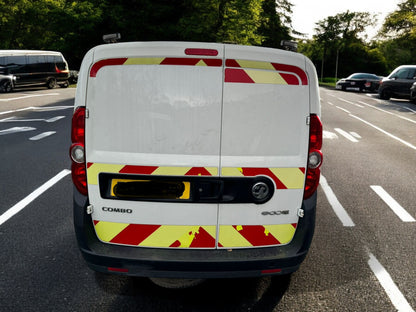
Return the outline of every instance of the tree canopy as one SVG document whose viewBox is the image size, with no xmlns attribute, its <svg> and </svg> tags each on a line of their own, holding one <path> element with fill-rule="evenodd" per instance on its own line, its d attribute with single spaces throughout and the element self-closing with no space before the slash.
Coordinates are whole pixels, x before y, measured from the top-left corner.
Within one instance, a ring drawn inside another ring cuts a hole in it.
<svg viewBox="0 0 416 312">
<path fill-rule="evenodd" d="M 292 5 L 290 0 L 133 0 L 129 1 L 117 0 L 0 0 L 0 49 L 28 49 L 55 50 L 63 52 L 71 67 L 77 69 L 85 53 L 94 46 L 102 43 L 102 34 L 121 32 L 122 41 L 146 41 L 169 40 L 215 42 L 229 42 L 248 45 L 258 45 L 279 48 L 281 40 L 297 40 L 299 44 L 299 51 L 311 58 L 321 76 L 344 76 L 360 71 L 385 75 L 397 65 L 414 62 L 416 51 L 416 0 L 404 0 L 398 5 L 397 10 L 386 17 L 377 40 L 369 42 L 365 35 L 365 28 L 374 22 L 375 17 L 366 12 L 357 12 L 349 11 L 330 16 L 316 23 L 315 34 L 312 39 L 305 39 L 292 27 Z"/>
<path fill-rule="evenodd" d="M 0 35 L 0 49 L 30 49 L 57 50 L 62 51 L 72 67 L 77 67 L 86 51 L 96 45 L 102 43 L 102 34 L 120 32 L 124 41 L 143 41 L 172 40 L 218 42 L 230 42 L 249 45 L 262 45 L 279 48 L 281 39 L 291 39 L 290 29 L 286 23 L 290 23 L 291 5 L 288 0 L 210 0 L 132 0 L 127 2 L 122 0 L 84 0 L 80 1 L 64 0 L 0 0 L 0 24 L 2 31 Z"/>
</svg>

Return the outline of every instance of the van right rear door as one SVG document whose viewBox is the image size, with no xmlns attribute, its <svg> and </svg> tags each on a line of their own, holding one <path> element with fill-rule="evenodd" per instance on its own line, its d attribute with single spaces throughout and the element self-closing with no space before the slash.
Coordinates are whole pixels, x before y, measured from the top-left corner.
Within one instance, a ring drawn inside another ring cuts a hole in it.
<svg viewBox="0 0 416 312">
<path fill-rule="evenodd" d="M 219 231 L 218 244 L 219 248 L 246 248 L 287 245 L 292 239 L 296 230 L 299 210 L 302 205 L 309 139 L 309 85 L 304 56 L 279 50 L 253 47 L 225 46 L 225 67 L 221 145 L 221 176 L 225 178 L 240 178 L 257 177 L 251 186 L 245 186 L 245 191 L 253 198 L 251 202 L 228 204 L 223 202 L 219 207 Z M 273 183 L 272 185 L 262 184 L 260 178 Z"/>
</svg>

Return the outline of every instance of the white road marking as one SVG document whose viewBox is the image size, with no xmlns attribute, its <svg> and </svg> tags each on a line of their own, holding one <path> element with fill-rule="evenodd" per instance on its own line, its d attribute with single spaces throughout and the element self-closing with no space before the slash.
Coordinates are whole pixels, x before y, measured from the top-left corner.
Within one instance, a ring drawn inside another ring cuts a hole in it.
<svg viewBox="0 0 416 312">
<path fill-rule="evenodd" d="M 336 131 L 347 139 L 351 141 L 352 142 L 356 143 L 359 142 L 356 138 L 347 132 L 339 128 L 335 128 L 334 130 Z"/>
<path fill-rule="evenodd" d="M 382 109 L 366 103 L 361 101 L 358 101 L 361 103 L 372 108 L 380 111 L 394 116 L 410 122 L 416 124 L 416 121 L 405 117 L 388 111 Z M 407 109 L 409 108 L 403 107 Z M 410 108 L 409 110 L 411 110 Z"/>
<path fill-rule="evenodd" d="M 58 93 L 47 93 L 45 94 L 36 94 L 26 95 L 18 97 L 13 98 L 1 99 L 0 98 L 0 102 L 7 102 L 22 99 L 30 98 L 35 97 L 52 96 L 61 95 Z"/>
<path fill-rule="evenodd" d="M 344 99 L 342 98 L 338 98 L 339 100 L 345 102 L 349 104 L 354 105 L 361 108 L 364 108 L 364 106 L 358 104 Z"/>
<path fill-rule="evenodd" d="M 358 133 L 354 132 L 350 132 L 350 134 L 354 137 L 358 139 L 361 139 L 362 138 Z"/>
<path fill-rule="evenodd" d="M 351 113 L 351 112 L 341 107 L 337 106 L 335 107 L 349 114 Z"/>
<path fill-rule="evenodd" d="M 0 225 L 1 225 L 19 212 L 50 188 L 66 176 L 72 172 L 70 170 L 64 169 L 54 177 L 45 183 L 34 191 L 12 207 L 0 216 Z"/>
<path fill-rule="evenodd" d="M 338 138 L 337 134 L 333 133 L 334 132 L 326 131 L 324 129 L 323 134 L 323 138 L 326 139 L 338 139 Z"/>
<path fill-rule="evenodd" d="M 49 123 L 54 122 L 61 119 L 65 118 L 65 116 L 58 116 L 47 119 L 20 119 L 17 117 L 13 116 L 11 117 L 5 118 L 0 120 L 0 122 L 39 122 L 44 121 Z"/>
<path fill-rule="evenodd" d="M 350 114 L 350 116 L 357 119 L 381 132 L 394 139 L 411 148 L 415 150 L 416 150 L 416 146 L 412 145 L 412 144 L 401 139 L 386 131 L 380 128 L 361 118 L 354 115 Z"/>
<path fill-rule="evenodd" d="M 413 308 L 409 304 L 404 296 L 398 288 L 394 282 L 390 275 L 375 257 L 371 252 L 369 255 L 370 259 L 368 260 L 368 264 L 370 268 L 373 272 L 388 296 L 390 300 L 395 307 L 399 312 L 414 312 Z"/>
<path fill-rule="evenodd" d="M 48 119 L 44 120 L 49 123 L 57 121 L 61 119 L 65 118 L 65 116 L 58 116 Z"/>
<path fill-rule="evenodd" d="M 4 130 L 0 130 L 0 135 L 5 135 L 15 133 L 31 131 L 36 130 L 36 128 L 30 127 L 15 127 L 8 129 Z"/>
<path fill-rule="evenodd" d="M 408 110 L 414 113 L 416 113 L 416 111 L 407 107 L 403 107 L 403 108 Z"/>
<path fill-rule="evenodd" d="M 39 111 L 54 111 L 68 109 L 73 109 L 73 106 L 50 106 L 46 107 L 29 107 L 13 110 L 2 112 L 0 112 L 0 115 L 10 114 L 12 113 L 30 110 Z"/>
<path fill-rule="evenodd" d="M 11 117 L 0 120 L 0 122 L 34 122 L 45 121 L 45 119 L 20 119 L 14 116 L 12 117 Z"/>
<path fill-rule="evenodd" d="M 399 203 L 392 197 L 380 186 L 373 185 L 371 186 L 370 186 L 377 195 L 385 202 L 400 219 L 404 222 L 416 222 L 416 221 Z"/>
<path fill-rule="evenodd" d="M 48 131 L 50 132 L 45 132 L 33 137 L 29 138 L 29 140 L 35 141 L 40 140 L 51 135 L 55 134 L 57 132 L 55 131 Z"/>
<path fill-rule="evenodd" d="M 345 227 L 352 227 L 356 225 L 354 223 L 346 211 L 338 200 L 336 196 L 331 188 L 328 184 L 326 179 L 321 173 L 320 180 L 320 184 L 327 198 L 335 213 Z"/>
</svg>

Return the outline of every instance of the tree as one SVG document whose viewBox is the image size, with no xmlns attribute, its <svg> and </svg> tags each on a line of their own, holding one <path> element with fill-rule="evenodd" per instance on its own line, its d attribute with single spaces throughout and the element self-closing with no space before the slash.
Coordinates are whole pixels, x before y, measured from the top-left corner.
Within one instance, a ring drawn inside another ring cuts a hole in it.
<svg viewBox="0 0 416 312">
<path fill-rule="evenodd" d="M 375 72 L 384 71 L 385 67 L 379 53 L 374 53 L 366 44 L 360 36 L 370 23 L 372 19 L 370 14 L 366 12 L 350 12 L 348 11 L 334 16 L 330 16 L 323 20 L 318 22 L 315 31 L 316 33 L 313 38 L 314 46 L 312 49 L 305 49 L 305 45 L 300 45 L 305 53 L 312 53 L 311 58 L 320 70 L 321 77 L 328 76 L 346 76 L 357 71 L 366 71 Z M 318 50 L 321 54 L 320 59 L 316 57 Z"/>
<path fill-rule="evenodd" d="M 416 58 L 416 0 L 408 0 L 398 4 L 398 9 L 387 16 L 383 24 L 382 30 L 380 32 L 380 36 L 385 39 L 378 43 L 379 49 L 388 61 L 389 67 L 389 71 L 393 70 L 396 67 L 403 64 L 412 64 Z"/>
<path fill-rule="evenodd" d="M 186 9 L 179 22 L 180 28 L 180 32 L 184 40 L 189 40 L 219 42 L 230 42 L 251 45 L 260 45 L 263 37 L 258 33 L 258 29 L 261 23 L 262 5 L 263 0 L 185 0 L 184 6 Z"/>
<path fill-rule="evenodd" d="M 290 34 L 291 30 L 291 19 L 290 15 L 292 12 L 291 7 L 291 3 L 286 0 L 264 0 L 262 6 L 261 26 L 258 31 L 263 36 L 262 46 L 272 47 L 277 48 L 281 48 L 281 41 L 284 40 L 292 39 Z"/>
<path fill-rule="evenodd" d="M 395 37 L 410 36 L 414 37 L 416 32 L 416 0 L 407 0 L 398 4 L 398 9 L 387 16 L 385 20 L 380 34 L 386 37 L 393 36 Z"/>
</svg>

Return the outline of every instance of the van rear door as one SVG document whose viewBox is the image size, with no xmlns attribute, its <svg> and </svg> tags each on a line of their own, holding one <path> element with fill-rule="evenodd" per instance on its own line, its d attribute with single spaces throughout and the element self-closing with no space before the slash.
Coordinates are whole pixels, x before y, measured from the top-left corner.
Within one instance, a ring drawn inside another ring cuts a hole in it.
<svg viewBox="0 0 416 312">
<path fill-rule="evenodd" d="M 225 51 L 225 67 L 221 147 L 221 177 L 263 177 L 273 182 L 272 186 L 261 183 L 256 185 L 256 181 L 246 191 L 252 194 L 254 203 L 219 204 L 219 229 L 218 248 L 244 248 L 287 244 L 292 240 L 298 221 L 298 212 L 302 205 L 305 174 L 307 163 L 309 132 L 308 117 L 310 113 L 308 77 L 305 72 L 305 57 L 294 53 L 288 53 L 278 50 L 231 46 L 227 45 Z M 259 204 L 255 201 L 262 201 L 262 196 L 269 201 Z"/>
<path fill-rule="evenodd" d="M 209 202 L 210 190 L 205 189 L 201 179 L 205 177 L 219 176 L 223 74 L 223 45 L 208 44 L 198 44 L 198 49 L 183 43 L 132 43 L 95 49 L 89 75 L 86 99 L 88 114 L 86 121 L 86 150 L 88 195 L 92 210 L 92 217 L 97 235 L 101 241 L 113 244 L 167 248 L 216 248 L 218 204 Z M 196 203 L 194 194 L 199 190 L 206 199 L 204 203 Z"/>
</svg>

